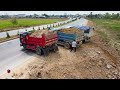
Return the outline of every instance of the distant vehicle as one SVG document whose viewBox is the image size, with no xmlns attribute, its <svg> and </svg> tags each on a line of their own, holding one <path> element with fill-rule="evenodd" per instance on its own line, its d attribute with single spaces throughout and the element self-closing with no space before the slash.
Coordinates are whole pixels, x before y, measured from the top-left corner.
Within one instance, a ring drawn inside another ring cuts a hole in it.
<svg viewBox="0 0 120 90">
<path fill-rule="evenodd" d="M 31 38 L 30 33 L 26 32 L 22 33 L 20 33 L 20 46 L 23 46 L 24 50 L 25 49 L 35 50 L 38 55 L 43 55 L 41 54 L 46 55 L 48 55 L 50 50 L 57 51 L 58 49 L 58 47 L 56 43 L 57 43 L 58 39 L 57 33 L 52 34 L 48 36 L 44 34 L 40 35 L 42 36 L 38 38 L 36 37 L 32 37 Z"/>
</svg>

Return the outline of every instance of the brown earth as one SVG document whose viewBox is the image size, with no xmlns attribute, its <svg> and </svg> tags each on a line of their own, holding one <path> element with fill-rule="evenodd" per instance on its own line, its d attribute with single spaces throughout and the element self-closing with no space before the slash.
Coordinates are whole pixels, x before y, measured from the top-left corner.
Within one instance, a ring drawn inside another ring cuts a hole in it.
<svg viewBox="0 0 120 90">
<path fill-rule="evenodd" d="M 120 64 L 119 66 L 120 56 L 118 52 L 117 52 L 115 48 L 110 46 L 109 44 L 102 40 L 101 36 L 95 31 L 92 37 L 90 42 L 81 45 L 81 46 L 78 50 L 77 48 L 77 52 L 71 52 L 63 47 L 59 46 L 59 51 L 56 53 L 51 52 L 49 56 L 47 57 L 39 56 L 35 56 L 32 60 L 31 62 L 25 64 L 13 71 L 13 72 L 11 75 L 15 78 L 22 79 L 20 78 L 31 79 L 116 79 L 120 78 Z"/>
</svg>

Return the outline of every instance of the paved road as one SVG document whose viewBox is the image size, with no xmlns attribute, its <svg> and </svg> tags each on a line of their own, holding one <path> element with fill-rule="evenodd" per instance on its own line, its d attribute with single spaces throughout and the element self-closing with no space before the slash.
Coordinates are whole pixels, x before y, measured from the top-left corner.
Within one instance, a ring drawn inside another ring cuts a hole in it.
<svg viewBox="0 0 120 90">
<path fill-rule="evenodd" d="M 71 26 L 73 26 L 77 25 L 82 26 L 86 25 L 87 20 L 83 18 L 82 18 L 78 20 L 76 20 L 76 21 L 62 26 L 57 28 L 52 28 L 52 30 L 59 30 L 59 29 Z"/>
<path fill-rule="evenodd" d="M 5 73 L 7 70 L 7 69 L 11 69 L 25 62 L 26 61 L 28 61 L 26 60 L 33 57 L 37 54 L 33 53 L 35 52 L 23 51 L 22 47 L 20 47 L 20 44 L 19 39 L 16 39 L 2 43 L 0 43 L 0 75 Z M 72 25 L 76 25 L 81 24 L 79 25 L 85 24 L 87 20 L 83 19 L 79 19 L 81 20 L 77 20 L 73 22 L 68 24 L 68 25 L 61 26 L 60 28 L 61 28 Z"/>
</svg>

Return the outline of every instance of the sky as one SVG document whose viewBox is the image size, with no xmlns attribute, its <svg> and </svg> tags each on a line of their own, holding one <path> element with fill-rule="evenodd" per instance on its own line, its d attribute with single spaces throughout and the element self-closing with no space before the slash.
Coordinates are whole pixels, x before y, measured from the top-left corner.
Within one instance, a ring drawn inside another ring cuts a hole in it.
<svg viewBox="0 0 120 90">
<path fill-rule="evenodd" d="M 82 14 L 80 15 L 85 14 L 90 14 L 88 13 L 93 12 L 93 14 L 105 14 L 107 12 L 111 14 L 114 13 L 120 13 L 120 11 L 0 11 L 0 15 L 7 15 L 5 14 L 9 15 L 13 15 L 22 14 L 31 15 L 36 14 L 40 15 L 45 13 L 46 14 L 51 15 L 55 14 L 53 15 L 64 15 L 65 13 L 68 14 L 74 14 L 72 15 L 78 14 Z"/>
</svg>

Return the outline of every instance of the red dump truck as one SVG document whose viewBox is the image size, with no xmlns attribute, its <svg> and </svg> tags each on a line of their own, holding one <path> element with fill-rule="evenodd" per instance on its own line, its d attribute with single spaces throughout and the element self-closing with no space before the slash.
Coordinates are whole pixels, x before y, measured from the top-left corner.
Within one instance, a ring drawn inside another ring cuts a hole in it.
<svg viewBox="0 0 120 90">
<path fill-rule="evenodd" d="M 42 34 L 41 37 L 31 37 L 29 32 L 23 32 L 25 33 L 21 33 L 20 36 L 20 46 L 23 46 L 24 50 L 25 49 L 35 50 L 38 55 L 43 55 L 41 54 L 46 55 L 50 54 L 49 53 L 49 51 L 54 50 L 52 51 L 57 51 L 58 49 L 58 47 L 56 43 L 57 43 L 58 39 L 57 33 L 55 33 L 48 35 Z"/>
</svg>

